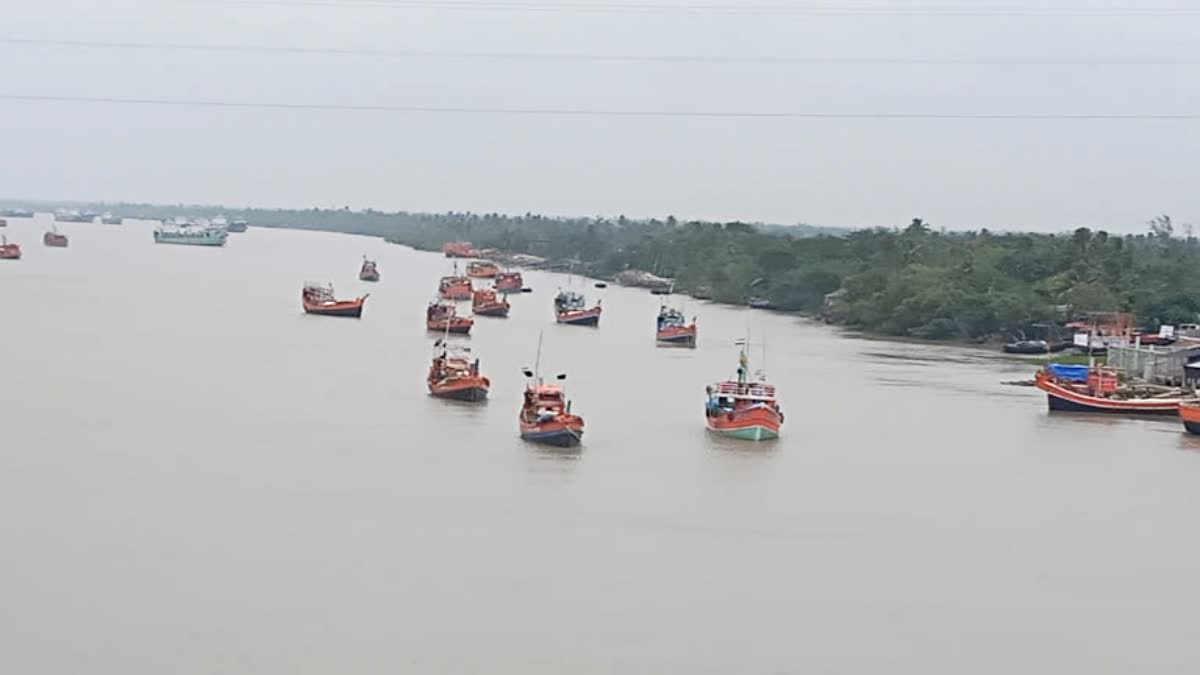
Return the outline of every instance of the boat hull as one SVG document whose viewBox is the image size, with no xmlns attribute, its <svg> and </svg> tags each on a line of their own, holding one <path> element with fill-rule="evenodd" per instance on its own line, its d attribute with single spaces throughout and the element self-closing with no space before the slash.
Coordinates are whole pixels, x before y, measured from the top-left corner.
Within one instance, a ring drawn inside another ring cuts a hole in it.
<svg viewBox="0 0 1200 675">
<path fill-rule="evenodd" d="M 439 297 L 444 300 L 455 301 L 464 301 L 471 300 L 472 294 L 470 290 L 464 291 L 439 291 Z"/>
<path fill-rule="evenodd" d="M 1047 378 L 1038 377 L 1035 381 L 1035 386 L 1047 393 L 1048 410 L 1054 411 L 1132 415 L 1178 415 L 1180 410 L 1180 399 L 1134 399 L 1120 400 L 1093 396 L 1074 391 L 1062 386 Z"/>
<path fill-rule="evenodd" d="M 757 441 L 774 439 L 779 437 L 782 424 L 782 418 L 781 414 L 770 408 L 762 406 L 733 413 L 726 413 L 715 415 L 706 415 L 706 423 L 709 430 L 725 436 L 745 440 Z"/>
<path fill-rule="evenodd" d="M 361 318 L 363 307 L 363 303 L 359 302 L 341 302 L 331 305 L 315 305 L 305 304 L 304 308 L 306 313 L 315 315 L 326 316 L 350 318 Z"/>
<path fill-rule="evenodd" d="M 753 425 L 742 427 L 721 429 L 709 425 L 709 430 L 724 436 L 741 440 L 759 441 L 775 439 L 779 437 L 779 432 L 777 428 L 773 429 L 764 425 Z"/>
<path fill-rule="evenodd" d="M 587 310 L 564 312 L 560 312 L 556 314 L 556 321 L 561 324 L 587 326 L 597 326 L 599 322 L 602 308 L 596 307 Z"/>
<path fill-rule="evenodd" d="M 530 442 L 561 447 L 571 447 L 579 445 L 582 439 L 583 429 L 572 429 L 564 427 L 555 429 L 536 429 L 522 430 L 520 434 L 523 440 Z"/>
<path fill-rule="evenodd" d="M 508 305 L 498 303 L 493 305 L 480 305 L 473 307 L 473 313 L 478 316 L 501 317 L 507 317 L 510 309 Z"/>
<path fill-rule="evenodd" d="M 1191 402 L 1181 403 L 1179 407 L 1179 417 L 1186 431 L 1192 434 L 1200 435 L 1200 403 Z"/>
<path fill-rule="evenodd" d="M 430 383 L 429 388 L 431 395 L 440 398 L 470 402 L 476 402 L 486 400 L 489 390 L 487 386 L 480 382 L 450 384 Z"/>
<path fill-rule="evenodd" d="M 454 334 L 468 334 L 473 324 L 472 322 L 454 321 L 449 322 L 449 327 L 446 321 L 427 320 L 427 331 L 442 333 L 448 332 Z"/>
<path fill-rule="evenodd" d="M 43 244 L 48 247 L 68 247 L 68 240 L 66 236 L 62 235 L 54 235 L 49 233 L 43 237 Z"/>
<path fill-rule="evenodd" d="M 227 240 L 227 236 L 223 231 L 220 236 L 184 235 L 166 235 L 156 232 L 154 236 L 155 243 L 200 246 L 219 247 L 224 246 Z"/>
<path fill-rule="evenodd" d="M 657 331 L 656 336 L 656 341 L 659 346 L 676 346 L 694 348 L 696 344 L 696 333 L 695 329 L 684 329 L 678 330 Z"/>
</svg>

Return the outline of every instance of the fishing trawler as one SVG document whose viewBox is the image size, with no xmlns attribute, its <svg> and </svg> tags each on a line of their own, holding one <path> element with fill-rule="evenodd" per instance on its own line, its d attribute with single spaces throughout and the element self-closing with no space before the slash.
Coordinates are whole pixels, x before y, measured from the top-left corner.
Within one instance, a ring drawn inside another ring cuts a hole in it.
<svg viewBox="0 0 1200 675">
<path fill-rule="evenodd" d="M 154 241 L 158 243 L 224 247 L 229 234 L 223 229 L 176 221 L 170 224 L 163 222 L 154 232 Z"/>
<path fill-rule="evenodd" d="M 510 305 L 505 296 L 497 296 L 497 293 L 491 289 L 480 289 L 474 291 L 472 301 L 472 310 L 473 314 L 482 316 L 503 317 L 507 317 L 510 309 Z"/>
<path fill-rule="evenodd" d="M 52 228 L 51 230 L 44 233 L 43 240 L 44 245 L 50 247 L 67 247 L 69 242 L 67 235 L 62 233 L 58 232 L 56 228 Z"/>
<path fill-rule="evenodd" d="M 677 346 L 694 348 L 696 344 L 697 330 L 695 319 L 689 324 L 686 320 L 682 312 L 676 309 L 663 305 L 660 309 L 657 319 L 656 332 L 656 343 L 661 346 Z"/>
<path fill-rule="evenodd" d="M 484 260 L 479 261 L 474 261 L 468 264 L 467 269 L 467 276 L 475 278 L 496 278 L 500 272 L 500 268 L 495 263 Z"/>
<path fill-rule="evenodd" d="M 470 278 L 466 276 L 459 275 L 456 263 L 454 275 L 442 277 L 439 282 L 438 294 L 441 299 L 455 301 L 472 300 L 473 288 Z"/>
<path fill-rule="evenodd" d="M 494 289 L 499 292 L 520 292 L 524 285 L 522 275 L 518 272 L 501 272 L 496 275 L 493 284 Z"/>
<path fill-rule="evenodd" d="M 586 307 L 586 301 L 583 295 L 569 290 L 562 290 L 555 296 L 554 303 L 556 321 L 563 324 L 597 326 L 601 315 L 601 308 L 599 302 L 591 307 Z"/>
<path fill-rule="evenodd" d="M 705 409 L 706 423 L 709 430 L 734 438 L 757 441 L 778 438 L 784 417 L 777 401 L 775 387 L 766 383 L 761 371 L 753 380 L 750 373 L 747 343 L 742 341 L 736 380 L 719 382 L 706 387 L 707 399 Z"/>
<path fill-rule="evenodd" d="M 1108 367 L 1096 367 L 1050 363 L 1036 373 L 1034 383 L 1037 388 L 1047 393 L 1048 409 L 1054 411 L 1146 415 L 1179 415 L 1180 405 L 1185 398 L 1184 392 L 1176 388 L 1145 384 L 1122 383 L 1118 369 Z"/>
<path fill-rule="evenodd" d="M 7 242 L 6 236 L 0 236 L 0 259 L 7 260 L 19 260 L 21 257 L 21 249 L 19 245 L 14 243 L 11 244 Z"/>
<path fill-rule="evenodd" d="M 323 284 L 315 282 L 306 282 L 302 291 L 302 305 L 306 313 L 327 316 L 354 318 L 361 318 L 364 302 L 370 294 L 366 294 L 353 300 L 338 300 L 334 295 L 332 284 Z"/>
<path fill-rule="evenodd" d="M 443 338 L 439 338 L 434 344 L 434 354 L 427 378 L 427 385 L 432 396 L 473 402 L 484 400 L 487 396 L 491 381 L 480 373 L 479 360 L 470 358 L 470 348 L 452 345 Z"/>
<path fill-rule="evenodd" d="M 375 261 L 368 259 L 364 254 L 362 265 L 359 274 L 359 279 L 363 281 L 376 282 L 380 280 L 380 274 L 377 268 Z"/>
<path fill-rule="evenodd" d="M 521 438 L 528 441 L 562 447 L 577 446 L 581 441 L 584 429 L 584 419 L 571 411 L 571 402 L 567 400 L 563 386 L 559 384 L 544 384 L 539 373 L 542 340 L 539 334 L 538 353 L 534 368 L 522 371 L 527 379 L 522 406 L 519 413 L 518 420 Z M 565 382 L 566 374 L 558 374 L 555 379 L 559 382 Z"/>
<path fill-rule="evenodd" d="M 457 315 L 457 307 L 453 303 L 436 301 L 430 303 L 427 309 L 426 323 L 428 331 L 462 334 L 468 334 L 473 325 L 473 318 Z"/>
</svg>

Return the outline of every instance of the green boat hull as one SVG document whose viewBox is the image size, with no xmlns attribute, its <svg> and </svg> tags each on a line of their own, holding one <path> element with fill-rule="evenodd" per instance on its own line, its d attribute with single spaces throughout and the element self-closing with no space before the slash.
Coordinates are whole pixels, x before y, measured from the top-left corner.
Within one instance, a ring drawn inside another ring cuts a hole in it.
<svg viewBox="0 0 1200 675">
<path fill-rule="evenodd" d="M 709 427 L 711 431 L 715 432 L 727 437 L 743 440 L 758 441 L 776 439 L 780 434 L 764 426 L 750 426 L 736 429 L 715 429 Z"/>
<path fill-rule="evenodd" d="M 156 232 L 154 238 L 156 243 L 202 246 L 224 246 L 227 240 L 227 235 L 224 231 L 217 234 L 186 234 L 164 233 Z"/>
</svg>

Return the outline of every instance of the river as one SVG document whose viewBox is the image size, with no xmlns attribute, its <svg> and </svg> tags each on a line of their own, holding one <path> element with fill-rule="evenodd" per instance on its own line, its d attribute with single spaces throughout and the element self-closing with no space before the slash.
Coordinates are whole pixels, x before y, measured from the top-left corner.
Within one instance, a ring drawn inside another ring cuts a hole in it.
<svg viewBox="0 0 1200 675">
<path fill-rule="evenodd" d="M 606 307 L 600 329 L 554 325 L 550 298 L 566 276 L 531 272 L 508 320 L 479 318 L 469 342 L 494 387 L 486 405 L 457 404 L 427 397 L 424 381 L 432 341 L 423 326 L 423 310 L 449 260 L 359 236 L 252 228 L 220 249 L 153 244 L 148 223 L 58 225 L 71 236 L 70 249 L 43 248 L 44 215 L 0 230 L 26 249 L 23 261 L 0 263 L 0 579 L 0 667 L 6 672 L 115 674 L 550 673 L 1174 673 L 1200 670 L 1193 623 L 1200 600 L 1200 443 L 1185 437 L 1176 422 L 1051 415 L 1037 390 L 1002 384 L 1031 376 L 1033 366 L 977 350 L 855 338 L 795 317 L 690 301 L 685 311 L 698 317 L 701 344 L 694 350 L 655 348 L 652 325 L 660 298 L 629 288 L 585 289 Z M 767 342 L 766 368 L 788 417 L 780 441 L 758 444 L 714 438 L 703 429 L 703 385 L 734 374 L 737 337 Z M 568 392 L 588 426 L 580 452 L 549 451 L 520 441 L 515 423 L 524 377 L 544 330 L 543 372 L 568 372 Z M 361 321 L 305 316 L 298 303 L 304 280 L 331 280 L 341 296 L 372 292 Z M 383 281 L 364 285 L 355 276 L 363 253 L 378 259 Z"/>
</svg>

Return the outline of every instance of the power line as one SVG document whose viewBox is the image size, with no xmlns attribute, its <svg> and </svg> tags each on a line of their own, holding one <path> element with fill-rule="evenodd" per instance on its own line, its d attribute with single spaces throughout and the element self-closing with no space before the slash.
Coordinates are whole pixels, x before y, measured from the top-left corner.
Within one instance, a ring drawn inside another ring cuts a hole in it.
<svg viewBox="0 0 1200 675">
<path fill-rule="evenodd" d="M 947 59 L 875 56 L 740 56 L 596 54 L 563 52 L 474 52 L 450 50 L 401 50 L 358 48 L 309 47 L 231 44 L 157 43 L 0 37 L 0 43 L 76 48 L 88 48 L 282 54 L 317 54 L 395 58 L 433 58 L 478 60 L 613 62 L 654 63 L 842 65 L 957 66 L 1126 66 L 1200 65 L 1200 57 L 1189 59 L 1115 59 L 1041 59 L 1029 58 L 1007 59 Z"/>
<path fill-rule="evenodd" d="M 6 94 L 0 93 L 0 100 L 13 101 L 189 107 L 314 111 L 381 112 L 398 113 L 531 116 L 661 118 L 764 119 L 928 120 L 1035 121 L 1072 121 L 1097 120 L 1120 121 L 1177 121 L 1200 120 L 1200 113 L 952 113 L 918 112 L 885 113 L 879 112 L 662 110 L 638 110 L 559 108 L 424 106 L 373 104 L 338 104 L 219 100 Z"/>
<path fill-rule="evenodd" d="M 1121 5 L 1075 6 L 1068 5 L 1044 6 L 1035 4 L 1017 5 L 876 5 L 812 4 L 805 5 L 765 4 L 674 4 L 657 2 L 622 3 L 599 0 L 569 3 L 555 3 L 542 0 L 207 0 L 237 5 L 311 6 L 503 12 L 567 12 L 651 14 L 660 13 L 698 13 L 738 15 L 847 16 L 927 16 L 960 17 L 1034 16 L 1093 17 L 1169 17 L 1200 16 L 1200 7 Z"/>
</svg>

